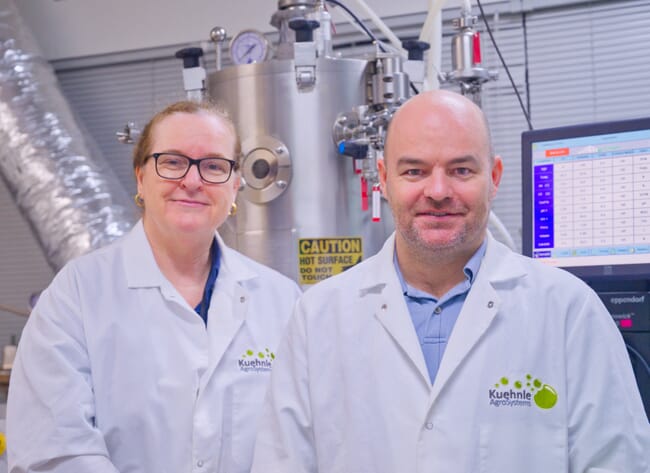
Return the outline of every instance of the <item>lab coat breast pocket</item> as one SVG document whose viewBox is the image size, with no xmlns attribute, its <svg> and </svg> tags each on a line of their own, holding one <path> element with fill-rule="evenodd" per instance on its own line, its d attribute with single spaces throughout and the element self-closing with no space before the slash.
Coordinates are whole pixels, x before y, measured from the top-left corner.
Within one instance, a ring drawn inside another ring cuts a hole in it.
<svg viewBox="0 0 650 473">
<path fill-rule="evenodd" d="M 568 471 L 567 447 L 567 435 L 566 430 L 533 424 L 526 425 L 527 421 L 522 419 L 520 423 L 511 420 L 480 425 L 480 447 L 479 455 L 480 473 L 502 473 L 511 472 L 544 473 L 552 472 L 559 473 Z"/>
</svg>

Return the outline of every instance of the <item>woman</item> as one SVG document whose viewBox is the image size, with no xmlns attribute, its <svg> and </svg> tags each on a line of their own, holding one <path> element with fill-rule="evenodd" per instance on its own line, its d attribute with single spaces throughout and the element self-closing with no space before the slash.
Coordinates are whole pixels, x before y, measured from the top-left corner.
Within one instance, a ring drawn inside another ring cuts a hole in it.
<svg viewBox="0 0 650 473">
<path fill-rule="evenodd" d="M 239 139 L 231 120 L 208 103 L 179 102 L 158 113 L 145 128 L 134 152 L 134 167 L 137 183 L 136 203 L 144 209 L 142 219 L 126 237 L 107 247 L 72 261 L 59 273 L 41 297 L 26 326 L 12 374 L 7 418 L 10 471 L 158 473 L 204 472 L 246 472 L 250 466 L 257 419 L 278 340 L 300 290 L 294 282 L 226 247 L 215 231 L 236 210 L 235 199 L 240 183 L 238 172 Z"/>
</svg>

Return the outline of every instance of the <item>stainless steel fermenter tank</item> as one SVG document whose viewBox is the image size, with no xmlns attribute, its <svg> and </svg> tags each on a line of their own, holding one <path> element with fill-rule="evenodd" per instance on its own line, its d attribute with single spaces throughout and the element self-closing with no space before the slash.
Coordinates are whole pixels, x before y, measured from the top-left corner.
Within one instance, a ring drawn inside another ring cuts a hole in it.
<svg viewBox="0 0 650 473">
<path fill-rule="evenodd" d="M 354 160 L 339 153 L 332 137 L 332 127 L 340 113 L 367 103 L 369 60 L 330 57 L 320 52 L 315 41 L 301 41 L 302 31 L 290 31 L 286 26 L 290 17 L 303 16 L 286 9 L 278 11 L 281 40 L 275 58 L 253 63 L 230 66 L 208 75 L 208 93 L 211 99 L 227 108 L 237 124 L 241 136 L 243 157 L 241 171 L 244 183 L 237 200 L 238 212 L 219 231 L 230 246 L 304 284 L 312 284 L 359 261 L 361 246 L 364 258 L 376 253 L 393 227 L 387 211 L 382 222 L 373 222 L 371 212 L 362 211 L 360 178 L 353 172 Z M 240 46 L 248 51 L 257 46 Z"/>
</svg>

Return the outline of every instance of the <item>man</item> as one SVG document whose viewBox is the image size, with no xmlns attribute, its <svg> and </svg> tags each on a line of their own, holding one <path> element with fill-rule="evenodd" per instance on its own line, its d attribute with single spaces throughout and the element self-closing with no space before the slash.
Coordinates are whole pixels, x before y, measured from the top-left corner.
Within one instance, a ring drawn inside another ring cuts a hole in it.
<svg viewBox="0 0 650 473">
<path fill-rule="evenodd" d="M 502 159 L 493 155 L 486 120 L 478 107 L 458 94 L 436 91 L 413 97 L 396 112 L 388 133 L 384 161 L 379 168 L 382 188 L 395 217 L 396 231 L 377 255 L 351 269 L 312 288 L 299 301 L 276 360 L 255 453 L 253 472 L 384 473 L 442 472 L 447 473 L 595 472 L 650 472 L 650 430 L 621 337 L 598 297 L 582 282 L 562 270 L 545 266 L 510 251 L 487 234 L 488 213 L 502 174 Z"/>
</svg>

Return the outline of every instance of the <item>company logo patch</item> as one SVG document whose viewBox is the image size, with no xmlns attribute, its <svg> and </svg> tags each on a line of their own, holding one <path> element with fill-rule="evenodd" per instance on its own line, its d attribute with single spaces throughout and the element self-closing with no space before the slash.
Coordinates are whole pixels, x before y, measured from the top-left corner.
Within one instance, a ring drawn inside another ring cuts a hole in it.
<svg viewBox="0 0 650 473">
<path fill-rule="evenodd" d="M 238 363 L 240 371 L 247 372 L 266 372 L 271 370 L 273 361 L 275 360 L 275 354 L 266 348 L 262 351 L 255 352 L 253 349 L 249 349 L 239 358 Z"/>
<path fill-rule="evenodd" d="M 495 383 L 494 388 L 488 390 L 488 397 L 491 405 L 497 407 L 531 407 L 533 404 L 541 409 L 550 409 L 554 407 L 558 399 L 557 391 L 551 386 L 542 382 L 542 381 L 527 374 L 524 381 L 518 380 L 511 383 L 509 378 L 505 377 L 501 377 L 497 383 Z"/>
</svg>

